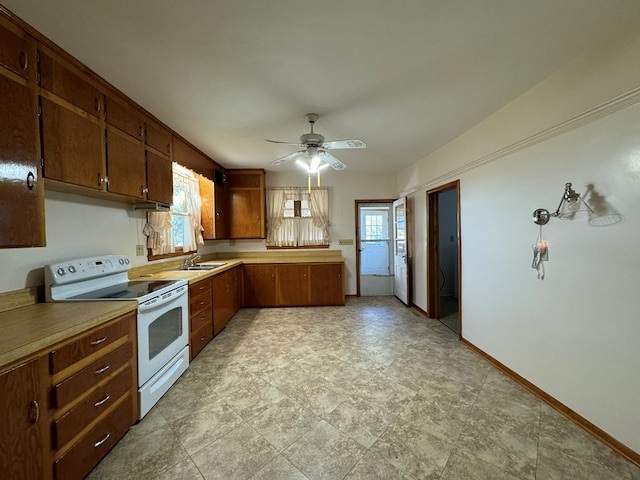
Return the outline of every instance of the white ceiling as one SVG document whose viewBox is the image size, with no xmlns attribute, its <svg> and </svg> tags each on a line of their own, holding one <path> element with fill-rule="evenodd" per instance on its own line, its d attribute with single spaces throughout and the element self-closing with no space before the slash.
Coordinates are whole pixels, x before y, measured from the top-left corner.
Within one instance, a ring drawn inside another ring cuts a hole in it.
<svg viewBox="0 0 640 480">
<path fill-rule="evenodd" d="M 258 167 L 274 170 L 294 168 L 291 164 L 269 167 L 269 161 L 295 151 L 295 147 L 268 144 L 265 138 L 293 142 L 309 130 L 304 115 L 312 111 L 321 115 L 314 129 L 330 140 L 359 138 L 367 142 L 367 149 L 333 152 L 353 171 L 390 173 L 414 163 L 477 123 L 584 51 L 590 44 L 640 18 L 640 0 L 129 0 L 0 0 L 3 5 L 54 41 L 225 167 Z"/>
</svg>

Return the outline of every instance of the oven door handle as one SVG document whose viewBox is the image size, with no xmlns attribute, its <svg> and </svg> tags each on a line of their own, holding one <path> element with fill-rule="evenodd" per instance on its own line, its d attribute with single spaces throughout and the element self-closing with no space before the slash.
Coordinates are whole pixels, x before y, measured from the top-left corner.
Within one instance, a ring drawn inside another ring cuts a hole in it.
<svg viewBox="0 0 640 480">
<path fill-rule="evenodd" d="M 143 312 L 158 308 L 169 303 L 174 302 L 183 296 L 186 296 L 188 289 L 186 285 L 177 288 L 171 291 L 172 294 L 163 298 L 163 295 L 159 295 L 143 302 L 139 304 L 138 309 L 139 312 Z"/>
</svg>

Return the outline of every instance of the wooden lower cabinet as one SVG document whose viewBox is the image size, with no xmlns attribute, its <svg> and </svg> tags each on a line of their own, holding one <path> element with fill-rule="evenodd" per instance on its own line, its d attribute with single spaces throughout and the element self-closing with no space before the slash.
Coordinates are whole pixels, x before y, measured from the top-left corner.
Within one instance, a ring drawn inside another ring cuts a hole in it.
<svg viewBox="0 0 640 480">
<path fill-rule="evenodd" d="M 244 274 L 244 306 L 249 307 L 261 307 L 276 306 L 276 287 L 275 283 L 276 277 L 276 266 L 273 264 L 246 264 L 243 266 Z"/>
<path fill-rule="evenodd" d="M 138 417 L 137 389 L 136 316 L 135 312 L 118 318 L 108 324 L 91 330 L 52 349 L 48 356 L 52 386 L 50 396 L 53 419 L 51 434 L 54 479 L 59 480 L 83 479 L 128 430 Z"/>
<path fill-rule="evenodd" d="M 312 305 L 345 305 L 344 263 L 323 263 L 321 264 L 312 264 L 309 266 L 310 298 L 309 303 Z"/>
<path fill-rule="evenodd" d="M 344 262 L 334 262 L 332 263 L 303 263 L 281 264 L 244 264 L 244 306 L 253 307 L 286 306 L 337 305 L 345 305 Z"/>
<path fill-rule="evenodd" d="M 305 264 L 285 264 L 276 266 L 276 304 L 280 306 L 304 306 L 309 305 L 309 266 Z"/>
<path fill-rule="evenodd" d="M 46 389 L 48 381 L 46 355 L 32 359 L 0 372 L 0 426 L 0 468 L 2 478 L 9 480 L 38 480 L 51 478 L 51 469 L 48 463 L 47 451 L 48 441 L 47 437 L 50 418 L 46 398 Z"/>
<path fill-rule="evenodd" d="M 239 266 L 233 268 L 213 277 L 213 333 L 215 337 L 227 324 L 240 307 L 241 303 L 239 287 L 242 275 L 242 268 Z"/>
<path fill-rule="evenodd" d="M 190 336 L 189 340 L 190 352 L 190 361 L 196 356 L 213 337 L 213 321 L 212 298 L 212 278 L 207 278 L 189 286 L 189 312 Z"/>
</svg>

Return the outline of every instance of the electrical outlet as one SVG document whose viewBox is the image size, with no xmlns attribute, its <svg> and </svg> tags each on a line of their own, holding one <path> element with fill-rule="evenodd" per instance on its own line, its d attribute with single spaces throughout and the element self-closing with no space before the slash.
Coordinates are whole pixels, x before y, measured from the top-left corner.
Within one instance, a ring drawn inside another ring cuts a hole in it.
<svg viewBox="0 0 640 480">
<path fill-rule="evenodd" d="M 144 256 L 146 252 L 146 250 L 144 245 L 136 245 L 136 255 L 139 256 Z"/>
<path fill-rule="evenodd" d="M 354 243 L 353 239 L 340 239 L 339 241 L 339 245 L 353 245 Z"/>
</svg>

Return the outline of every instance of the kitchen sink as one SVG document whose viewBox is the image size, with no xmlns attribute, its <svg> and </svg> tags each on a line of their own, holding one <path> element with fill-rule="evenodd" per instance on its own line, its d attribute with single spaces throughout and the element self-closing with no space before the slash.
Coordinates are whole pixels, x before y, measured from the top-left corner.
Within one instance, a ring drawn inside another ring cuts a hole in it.
<svg viewBox="0 0 640 480">
<path fill-rule="evenodd" d="M 198 271 L 202 271 L 211 270 L 226 265 L 226 263 L 201 263 L 203 264 L 199 264 L 191 266 L 183 266 L 178 269 L 180 270 Z"/>
</svg>

